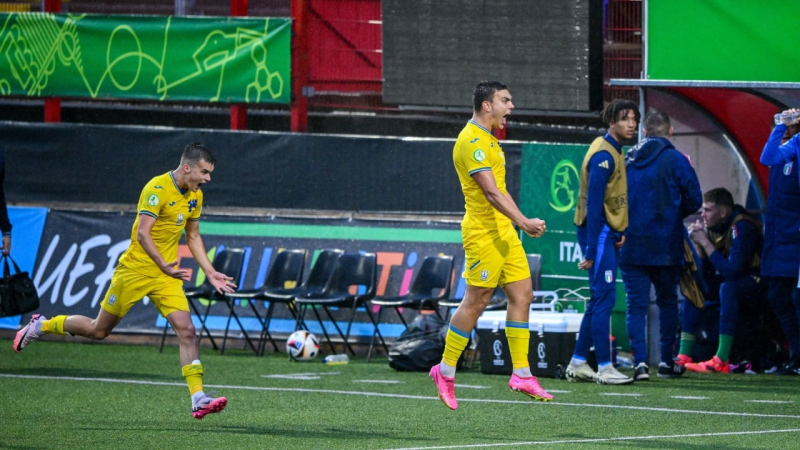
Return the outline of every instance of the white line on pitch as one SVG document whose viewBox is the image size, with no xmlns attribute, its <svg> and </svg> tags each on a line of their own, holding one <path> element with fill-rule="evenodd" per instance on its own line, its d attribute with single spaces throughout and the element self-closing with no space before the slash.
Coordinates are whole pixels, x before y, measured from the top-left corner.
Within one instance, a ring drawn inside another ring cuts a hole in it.
<svg viewBox="0 0 800 450">
<path fill-rule="evenodd" d="M 758 403 L 779 404 L 786 404 L 795 403 L 792 401 L 770 400 L 743 400 L 746 402 Z"/>
<path fill-rule="evenodd" d="M 550 441 L 533 441 L 479 444 L 465 445 L 416 447 L 387 449 L 385 450 L 434 450 L 451 449 L 482 448 L 521 446 L 542 445 L 553 444 L 557 445 L 574 443 L 578 444 L 623 441 L 634 441 L 664 439 L 678 439 L 698 437 L 710 437 L 763 434 L 776 433 L 793 433 L 800 432 L 800 429 L 784 429 L 780 430 L 747 431 L 731 432 L 704 433 L 677 435 L 632 436 L 608 438 L 582 439 L 577 439 Z"/>
<path fill-rule="evenodd" d="M 639 397 L 643 396 L 643 394 L 635 393 L 615 393 L 611 392 L 613 393 L 602 393 L 598 395 L 608 396 L 612 396 L 631 397 Z"/>
<path fill-rule="evenodd" d="M 800 419 L 800 415 L 778 414 L 750 413 L 681 409 L 654 407 L 619 405 L 574 403 L 556 401 L 552 402 L 533 402 L 529 400 L 468 399 L 459 397 L 459 403 L 482 403 L 517 404 L 538 407 L 554 407 L 558 406 L 588 408 L 615 409 L 675 413 L 723 416 Z M 293 392 L 329 394 L 406 399 L 413 400 L 440 401 L 439 397 L 431 396 L 373 392 L 362 392 L 341 390 L 298 388 L 281 388 L 277 387 L 205 384 L 208 388 L 239 390 L 278 392 Z M 122 379 L 60 376 L 5 374 L 0 372 L 0 378 L 39 379 L 88 382 L 99 382 L 125 384 L 186 387 L 185 382 L 168 382 Z"/>
<path fill-rule="evenodd" d="M 338 375 L 340 372 L 320 372 L 318 373 L 297 373 L 283 374 L 261 375 L 262 378 L 282 379 L 305 380 L 318 380 L 324 375 Z"/>
<path fill-rule="evenodd" d="M 357 383 L 365 383 L 384 384 L 401 384 L 405 383 L 403 381 L 395 380 L 352 380 L 352 382 Z"/>
</svg>

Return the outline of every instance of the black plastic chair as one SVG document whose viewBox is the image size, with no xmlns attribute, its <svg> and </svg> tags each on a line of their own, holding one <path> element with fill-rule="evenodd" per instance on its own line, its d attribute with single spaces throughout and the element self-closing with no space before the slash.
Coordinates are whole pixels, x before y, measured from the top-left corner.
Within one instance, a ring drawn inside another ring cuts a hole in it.
<svg viewBox="0 0 800 450">
<path fill-rule="evenodd" d="M 376 321 L 376 326 L 374 330 L 367 355 L 367 363 L 370 359 L 375 338 L 384 308 L 393 308 L 399 317 L 404 326 L 408 330 L 408 324 L 399 308 L 406 308 L 418 311 L 423 310 L 433 310 L 437 316 L 442 318 L 438 311 L 439 301 L 447 299 L 450 293 L 453 264 L 453 257 L 448 255 L 441 256 L 429 256 L 425 258 L 413 281 L 408 293 L 401 296 L 387 296 L 377 297 L 372 300 L 370 304 L 380 306 Z"/>
<path fill-rule="evenodd" d="M 296 313 L 292 302 L 281 299 L 274 301 L 270 295 L 271 291 L 291 289 L 301 285 L 307 252 L 305 249 L 286 249 L 279 251 L 270 267 L 264 284 L 258 288 L 239 291 L 225 295 L 232 302 L 246 300 L 252 311 L 261 324 L 262 328 L 257 354 L 262 355 L 264 351 L 267 339 L 273 345 L 274 349 L 278 351 L 277 345 L 269 332 L 269 328 L 276 302 L 286 305 L 293 318 L 296 318 Z M 266 314 L 263 318 L 255 306 L 255 301 L 269 301 Z"/>
<path fill-rule="evenodd" d="M 328 281 L 322 292 L 302 294 L 296 298 L 296 305 L 298 309 L 297 328 L 303 323 L 306 310 L 310 307 L 314 312 L 329 346 L 335 352 L 334 346 L 318 312 L 317 307 L 323 309 L 343 340 L 345 351 L 349 350 L 353 355 L 355 353 L 349 342 L 349 338 L 352 324 L 357 308 L 365 306 L 366 312 L 373 326 L 377 327 L 377 323 L 367 303 L 374 298 L 377 284 L 377 268 L 376 255 L 372 253 L 345 253 L 338 258 Z M 331 307 L 350 308 L 350 313 L 346 332 L 342 331 L 330 311 Z M 352 286 L 365 286 L 366 290 L 363 294 L 349 292 Z M 378 329 L 378 337 L 388 354 L 388 348 Z"/>
<path fill-rule="evenodd" d="M 336 262 L 345 251 L 338 249 L 326 249 L 319 252 L 313 263 L 308 277 L 302 285 L 291 288 L 285 288 L 271 289 L 265 293 L 265 297 L 272 303 L 285 303 L 293 313 L 296 321 L 295 330 L 302 328 L 308 330 L 304 322 L 298 320 L 299 316 L 297 312 L 296 298 L 305 294 L 318 293 L 322 292 L 326 285 L 333 271 Z"/>
<path fill-rule="evenodd" d="M 228 318 L 228 326 L 233 312 L 232 306 L 226 300 L 225 295 L 219 294 L 207 278 L 200 286 L 185 289 L 185 293 L 189 305 L 191 309 L 201 322 L 201 328 L 198 340 L 202 339 L 204 333 L 208 336 L 215 351 L 219 348 L 206 325 L 206 321 L 213 301 L 218 301 L 228 304 L 231 313 Z M 244 262 L 244 250 L 239 248 L 225 248 L 216 255 L 212 264 L 216 271 L 223 273 L 231 277 L 238 282 L 241 276 Z M 207 299 L 208 303 L 205 312 L 201 313 L 194 301 L 202 298 Z M 163 351 L 167 331 L 170 326 L 168 321 L 164 329 L 159 352 Z M 252 347 L 252 343 L 240 323 L 237 316 L 236 319 L 245 336 Z M 226 328 L 225 337 L 227 337 L 227 326 Z M 222 351 L 224 352 L 224 341 Z"/>
</svg>

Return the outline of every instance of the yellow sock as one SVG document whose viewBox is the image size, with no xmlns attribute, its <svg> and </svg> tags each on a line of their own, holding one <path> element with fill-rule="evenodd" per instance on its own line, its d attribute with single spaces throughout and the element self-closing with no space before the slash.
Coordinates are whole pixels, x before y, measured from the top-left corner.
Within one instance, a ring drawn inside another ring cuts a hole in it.
<svg viewBox="0 0 800 450">
<path fill-rule="evenodd" d="M 43 321 L 41 331 L 47 333 L 63 335 L 67 334 L 64 330 L 64 323 L 68 316 L 66 315 L 60 315 L 48 320 Z"/>
<path fill-rule="evenodd" d="M 528 360 L 529 344 L 530 337 L 529 324 L 525 322 L 506 321 L 505 332 L 508 342 L 508 346 L 511 356 L 513 369 L 520 369 L 528 367 L 530 364 Z"/>
<path fill-rule="evenodd" d="M 197 363 L 190 364 L 182 367 L 182 373 L 187 382 L 189 389 L 191 395 L 203 390 L 202 380 L 203 374 L 203 366 L 197 360 Z"/>
<path fill-rule="evenodd" d="M 458 360 L 469 342 L 469 334 L 455 327 L 451 324 L 446 335 L 445 348 L 443 355 L 442 361 L 449 366 L 456 367 Z"/>
</svg>

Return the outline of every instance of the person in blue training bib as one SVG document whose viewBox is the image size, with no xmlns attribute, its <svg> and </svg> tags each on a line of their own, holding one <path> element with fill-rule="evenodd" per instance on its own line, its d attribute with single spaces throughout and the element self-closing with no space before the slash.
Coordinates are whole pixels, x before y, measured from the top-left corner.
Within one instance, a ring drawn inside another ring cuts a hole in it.
<svg viewBox="0 0 800 450">
<path fill-rule="evenodd" d="M 616 296 L 617 265 L 619 257 L 619 250 L 625 243 L 624 233 L 628 225 L 628 203 L 626 170 L 622 146 L 634 136 L 640 117 L 636 104 L 628 100 L 614 99 L 601 112 L 601 119 L 609 128 L 605 135 L 594 140 L 584 158 L 581 169 L 579 195 L 574 218 L 578 239 L 584 258 L 578 265 L 579 269 L 588 271 L 591 297 L 586 306 L 573 356 L 565 372 L 568 381 L 591 381 L 599 384 L 620 385 L 633 383 L 633 379 L 615 370 L 611 360 L 610 319 Z M 594 346 L 598 369 L 597 373 L 586 363 L 591 346 Z"/>
</svg>

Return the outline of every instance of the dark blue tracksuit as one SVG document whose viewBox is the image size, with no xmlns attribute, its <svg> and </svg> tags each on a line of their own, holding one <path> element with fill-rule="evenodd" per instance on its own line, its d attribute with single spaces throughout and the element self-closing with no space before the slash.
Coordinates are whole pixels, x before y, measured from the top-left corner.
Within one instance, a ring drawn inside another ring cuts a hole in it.
<svg viewBox="0 0 800 450">
<path fill-rule="evenodd" d="M 657 305 L 659 309 L 661 362 L 672 364 L 674 350 L 679 323 L 677 288 L 684 258 L 684 241 L 685 231 L 683 219 L 697 211 L 702 205 L 702 194 L 697 176 L 687 157 L 675 149 L 668 139 L 662 137 L 646 138 L 629 151 L 626 160 L 628 190 L 629 224 L 625 233 L 626 241 L 620 252 L 620 268 L 627 296 L 627 326 L 635 365 L 647 361 L 646 326 L 651 284 L 655 287 Z"/>
<path fill-rule="evenodd" d="M 0 149 L 0 231 L 2 231 L 2 235 L 11 235 L 12 225 L 9 220 L 6 203 L 4 189 L 5 167 L 2 149 Z"/>
<path fill-rule="evenodd" d="M 588 271 L 591 296 L 591 300 L 587 303 L 574 353 L 575 358 L 585 360 L 593 344 L 598 365 L 611 363 L 611 346 L 599 344 L 609 342 L 610 330 L 610 318 L 616 297 L 616 281 L 618 250 L 612 245 L 621 239 L 622 234 L 610 228 L 605 217 L 604 198 L 609 179 L 615 168 L 614 160 L 608 152 L 602 151 L 595 154 L 590 160 L 587 199 L 587 215 L 585 223 L 577 228 L 577 237 L 585 259 L 594 261 L 592 268 Z M 622 152 L 622 146 L 607 133 L 604 137 L 617 151 Z"/>
<path fill-rule="evenodd" d="M 763 283 L 759 283 L 759 270 L 750 266 L 753 256 L 761 253 L 763 240 L 761 229 L 749 221 L 741 220 L 731 227 L 733 220 L 740 214 L 744 214 L 744 208 L 736 204 L 730 216 L 724 223 L 710 230 L 720 233 L 725 230 L 731 234 L 732 240 L 731 248 L 727 257 L 720 251 L 715 251 L 708 257 L 702 259 L 702 276 L 708 287 L 706 294 L 706 308 L 718 303 L 720 307 L 720 335 L 736 336 L 740 305 L 751 305 L 761 300 L 765 295 Z M 689 301 L 685 299 L 682 326 L 682 332 L 695 333 L 701 312 Z M 744 348 L 750 348 L 747 344 L 756 338 L 751 333 L 743 333 L 739 335 L 747 342 L 741 343 Z"/>
<path fill-rule="evenodd" d="M 796 288 L 798 284 L 798 267 L 800 267 L 800 189 L 797 158 L 793 157 L 787 161 L 779 162 L 770 165 L 769 178 L 769 190 L 764 225 L 764 242 L 761 265 L 761 275 L 767 278 L 769 303 L 779 321 L 789 343 L 793 356 L 800 356 L 800 295 Z M 786 130 L 784 124 L 775 127 L 766 144 L 762 156 L 762 163 L 765 156 L 775 153 Z"/>
</svg>

